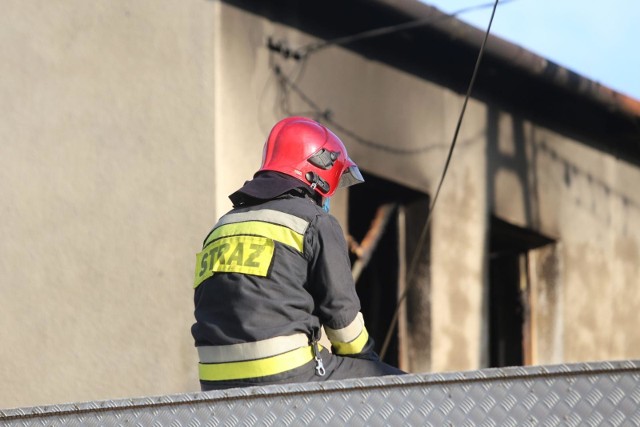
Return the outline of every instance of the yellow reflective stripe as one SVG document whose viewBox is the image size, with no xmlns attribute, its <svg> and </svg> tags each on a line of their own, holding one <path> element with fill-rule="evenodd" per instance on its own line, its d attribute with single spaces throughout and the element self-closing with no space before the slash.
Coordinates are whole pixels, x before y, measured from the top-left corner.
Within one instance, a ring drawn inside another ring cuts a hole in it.
<svg viewBox="0 0 640 427">
<path fill-rule="evenodd" d="M 255 360 L 223 363 L 215 364 L 199 364 L 199 380 L 212 381 L 231 380 L 262 377 L 281 373 L 301 366 L 314 359 L 313 351 L 311 346 L 306 346 L 278 355 L 267 358 Z"/>
<path fill-rule="evenodd" d="M 251 221 L 260 221 L 284 226 L 291 229 L 300 234 L 304 234 L 309 224 L 307 221 L 296 216 L 279 211 L 268 209 L 261 209 L 259 210 L 228 214 L 223 216 L 214 227 L 215 228 L 226 224 Z"/>
<path fill-rule="evenodd" d="M 248 221 L 246 222 L 226 224 L 216 228 L 212 232 L 206 240 L 204 244 L 205 247 L 212 242 L 223 237 L 242 235 L 249 235 L 265 237 L 289 246 L 303 253 L 304 235 L 284 226 L 258 221 Z"/>
<path fill-rule="evenodd" d="M 363 328 L 359 336 L 354 340 L 350 342 L 345 342 L 331 341 L 337 355 L 357 354 L 361 352 L 365 346 L 368 340 L 369 336 L 366 328 Z"/>
<path fill-rule="evenodd" d="M 194 288 L 198 287 L 203 281 L 212 276 L 217 272 L 232 272 L 266 277 L 272 262 L 275 247 L 273 240 L 264 237 L 250 236 L 232 236 L 216 240 L 196 255 L 196 265 L 194 283 Z"/>
</svg>

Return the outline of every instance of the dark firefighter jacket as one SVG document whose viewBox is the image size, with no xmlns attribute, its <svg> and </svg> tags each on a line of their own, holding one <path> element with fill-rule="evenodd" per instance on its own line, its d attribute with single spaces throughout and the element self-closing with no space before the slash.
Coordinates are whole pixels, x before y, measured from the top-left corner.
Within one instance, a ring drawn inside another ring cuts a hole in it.
<svg viewBox="0 0 640 427">
<path fill-rule="evenodd" d="M 192 332 L 200 358 L 200 379 L 212 381 L 264 376 L 279 373 L 308 362 L 312 357 L 312 344 L 318 337 L 319 328 L 322 324 L 332 345 L 333 353 L 344 356 L 368 358 L 375 357 L 372 341 L 369 337 L 360 313 L 360 306 L 351 273 L 347 248 L 340 225 L 334 217 L 324 212 L 302 189 L 294 189 L 271 200 L 255 200 L 235 208 L 221 218 L 206 238 L 201 252 L 197 255 L 195 277 L 195 322 Z"/>
</svg>

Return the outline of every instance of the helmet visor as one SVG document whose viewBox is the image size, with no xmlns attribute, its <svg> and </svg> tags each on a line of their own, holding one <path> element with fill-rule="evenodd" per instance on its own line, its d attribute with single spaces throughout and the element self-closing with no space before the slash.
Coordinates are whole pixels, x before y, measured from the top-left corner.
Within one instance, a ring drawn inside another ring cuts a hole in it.
<svg viewBox="0 0 640 427">
<path fill-rule="evenodd" d="M 338 187 L 341 188 L 346 187 L 364 182 L 364 179 L 361 174 L 357 166 L 353 165 L 348 167 L 343 173 L 340 179 Z"/>
</svg>

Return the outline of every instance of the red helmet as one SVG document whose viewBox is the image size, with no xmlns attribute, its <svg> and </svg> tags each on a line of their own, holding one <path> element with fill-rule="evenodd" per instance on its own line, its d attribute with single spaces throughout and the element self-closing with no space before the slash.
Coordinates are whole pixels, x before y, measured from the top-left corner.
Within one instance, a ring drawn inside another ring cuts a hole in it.
<svg viewBox="0 0 640 427">
<path fill-rule="evenodd" d="M 270 170 L 280 172 L 296 178 L 309 185 L 318 193 L 324 197 L 331 197 L 338 187 L 344 187 L 360 183 L 364 181 L 356 165 L 348 156 L 347 151 L 340 139 L 328 129 L 322 125 L 310 119 L 303 117 L 289 117 L 278 122 L 273 128 L 264 146 L 262 164 L 260 171 Z"/>
</svg>

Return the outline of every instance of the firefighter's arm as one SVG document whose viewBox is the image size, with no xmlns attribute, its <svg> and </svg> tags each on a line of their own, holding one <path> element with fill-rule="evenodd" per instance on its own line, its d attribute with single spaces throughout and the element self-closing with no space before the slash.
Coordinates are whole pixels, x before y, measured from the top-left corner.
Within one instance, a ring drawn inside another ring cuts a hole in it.
<svg viewBox="0 0 640 427">
<path fill-rule="evenodd" d="M 374 344 L 367 331 L 360 309 L 360 302 L 355 290 L 346 244 L 340 225 L 335 218 L 329 215 L 322 215 L 312 223 L 313 231 L 312 247 L 313 256 L 310 264 L 309 275 L 310 293 L 314 296 L 315 308 L 315 313 L 323 324 L 327 336 L 332 345 L 332 352 L 337 355 L 377 360 L 378 357 L 373 350 Z"/>
<path fill-rule="evenodd" d="M 332 352 L 338 355 L 352 357 L 363 358 L 373 360 L 378 360 L 378 356 L 373 350 L 374 342 L 369 335 L 363 320 L 362 314 L 359 311 L 355 319 L 346 327 L 338 329 L 333 329 L 325 325 L 325 331 L 329 340 L 332 345 Z"/>
</svg>

